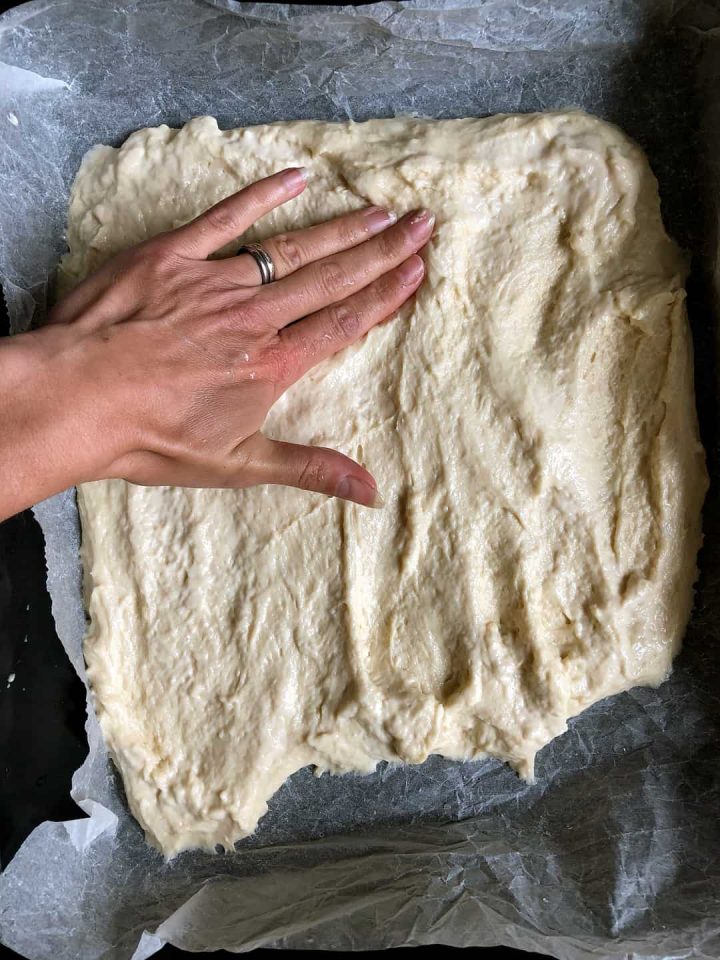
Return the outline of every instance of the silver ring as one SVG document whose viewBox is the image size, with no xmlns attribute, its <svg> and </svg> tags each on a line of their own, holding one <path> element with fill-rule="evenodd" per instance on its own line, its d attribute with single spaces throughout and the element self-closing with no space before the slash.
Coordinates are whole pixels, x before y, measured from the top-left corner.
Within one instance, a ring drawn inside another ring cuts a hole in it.
<svg viewBox="0 0 720 960">
<path fill-rule="evenodd" d="M 271 257 L 259 242 L 246 245 L 242 245 L 238 250 L 236 255 L 245 254 L 250 254 L 255 261 L 260 271 L 261 277 L 261 284 L 264 285 L 273 282 L 275 278 L 275 266 Z"/>
</svg>

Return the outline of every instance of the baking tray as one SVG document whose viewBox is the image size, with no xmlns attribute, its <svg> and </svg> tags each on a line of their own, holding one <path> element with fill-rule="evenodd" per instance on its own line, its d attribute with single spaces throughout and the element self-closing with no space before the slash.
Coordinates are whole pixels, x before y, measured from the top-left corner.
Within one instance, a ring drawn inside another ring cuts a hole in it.
<svg viewBox="0 0 720 960">
<path fill-rule="evenodd" d="M 366 948 L 429 943 L 472 945 L 503 943 L 569 958 L 593 956 L 718 956 L 720 881 L 720 671 L 717 654 L 720 554 L 718 499 L 716 335 L 712 270 L 715 258 L 713 155 L 702 119 L 711 104 L 712 86 L 698 86 L 702 61 L 711 57 L 718 4 L 658 2 L 519 2 L 383 4 L 354 18 L 342 13 L 184 0 L 172 5 L 173 18 L 201 9 L 198 53 L 210 35 L 214 56 L 203 69 L 146 91 L 142 84 L 155 40 L 137 25 L 171 8 L 161 0 L 103 4 L 84 0 L 82 12 L 102 20 L 108 39 L 118 18 L 127 25 L 126 46 L 143 63 L 118 94 L 111 76 L 93 78 L 95 103 L 113 95 L 100 127 L 84 122 L 57 170 L 62 190 L 20 217 L 23 200 L 0 195 L 0 222 L 29 246 L 43 238 L 42 257 L 29 256 L 11 268 L 0 244 L 0 274 L 10 279 L 9 298 L 14 325 L 27 321 L 32 304 L 44 305 L 43 275 L 60 250 L 67 187 L 84 148 L 100 138 L 117 143 L 134 126 L 163 121 L 178 125 L 195 112 L 217 112 L 223 126 L 295 116 L 382 116 L 396 111 L 443 116 L 582 106 L 620 125 L 644 147 L 659 180 L 667 229 L 694 257 L 687 298 L 695 342 L 698 409 L 713 482 L 703 517 L 706 537 L 695 613 L 672 679 L 657 691 L 636 690 L 590 709 L 540 755 L 537 784 L 524 788 L 501 765 L 488 762 L 458 766 L 434 758 L 423 767 L 336 782 L 299 773 L 274 799 L 259 832 L 234 855 L 206 859 L 189 855 L 168 867 L 148 857 L 138 828 L 124 817 L 113 846 L 107 829 L 83 841 L 78 827 L 39 826 L 0 879 L 0 937 L 32 957 L 92 956 L 104 942 L 107 956 L 149 955 L 166 938 L 189 946 Z M 86 76 L 68 70 L 85 34 L 74 2 L 62 3 L 64 35 L 52 46 L 40 27 L 56 2 L 42 0 L 33 19 L 3 47 L 13 64 L 71 90 L 87 90 Z M 52 636 L 38 569 L 23 558 L 38 530 L 22 517 L 9 525 L 13 578 L 32 600 L 13 604 L 23 633 L 9 698 L 26 696 L 24 624 Z M 17 183 L 12 132 L 0 117 L 0 181 Z M 254 83 L 270 66 L 280 78 L 294 71 L 304 95 L 281 85 L 262 101 Z M 83 749 L 71 707 L 66 731 L 52 730 L 59 749 Z M 77 685 L 58 656 L 58 701 L 72 702 Z M 390 49 L 409 59 L 393 61 L 399 78 L 394 88 L 377 77 Z M 343 43 L 298 68 L 298 50 L 318 50 L 330 34 Z M 111 774 L 100 786 L 122 817 L 121 796 Z M 41 813 L 38 808 L 4 842 L 10 850 Z M 233 60 L 222 45 L 238 24 L 243 26 Z M 419 789 L 445 790 L 443 804 L 423 803 Z M 180 67 L 191 54 L 185 40 L 166 62 Z M 140 112 L 123 125 L 113 111 L 131 103 Z M 57 817 L 73 816 L 62 797 L 58 763 Z M 264 56 L 243 74 L 237 66 L 261 48 Z M 217 107 L 217 83 L 237 93 Z M 107 886 L 109 865 L 124 883 L 118 891 Z M 372 791 L 379 799 L 372 821 L 364 810 Z M 422 83 L 412 76 L 413 58 L 423 57 Z M 47 152 L 48 130 L 37 130 L 37 150 Z M 62 131 L 61 110 L 48 116 Z M 45 530 L 53 532 L 51 518 L 43 507 Z M 63 573 L 51 551 L 51 573 Z M 438 83 L 448 103 L 438 106 Z M 26 770 L 21 752 L 13 769 Z M 31 706 L 26 729 L 35 731 Z M 21 715 L 4 707 L 0 717 Z"/>
</svg>

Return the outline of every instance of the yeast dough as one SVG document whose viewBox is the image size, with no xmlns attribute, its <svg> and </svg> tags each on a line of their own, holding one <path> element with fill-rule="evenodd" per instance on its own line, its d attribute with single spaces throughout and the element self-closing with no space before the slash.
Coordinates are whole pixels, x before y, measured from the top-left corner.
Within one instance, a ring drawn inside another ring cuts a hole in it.
<svg viewBox="0 0 720 960">
<path fill-rule="evenodd" d="M 380 760 L 419 764 L 432 752 L 462 760 L 492 755 L 531 777 L 536 751 L 566 729 L 566 720 L 603 696 L 665 679 L 689 617 L 705 475 L 695 416 L 682 258 L 663 230 L 655 180 L 641 151 L 616 129 L 581 113 L 434 122 L 406 119 L 337 124 L 298 122 L 220 132 L 213 118 L 197 118 L 178 131 L 163 126 L 134 133 L 120 149 L 97 147 L 86 156 L 74 186 L 62 283 L 72 285 L 116 251 L 182 223 L 255 179 L 291 165 L 308 165 L 312 180 L 302 196 L 262 220 L 245 241 L 318 222 L 372 202 L 402 213 L 424 205 L 437 213 L 437 232 L 427 250 L 427 280 L 413 305 L 298 383 L 272 408 L 265 431 L 275 437 L 336 447 L 375 473 L 388 505 L 377 512 L 296 489 L 265 487 L 240 492 L 137 487 L 118 480 L 88 484 L 79 491 L 90 627 L 85 646 L 88 674 L 105 740 L 123 776 L 130 806 L 151 840 L 169 856 L 186 847 L 227 845 L 252 832 L 283 779 L 308 763 L 332 772 L 372 770 Z"/>
</svg>

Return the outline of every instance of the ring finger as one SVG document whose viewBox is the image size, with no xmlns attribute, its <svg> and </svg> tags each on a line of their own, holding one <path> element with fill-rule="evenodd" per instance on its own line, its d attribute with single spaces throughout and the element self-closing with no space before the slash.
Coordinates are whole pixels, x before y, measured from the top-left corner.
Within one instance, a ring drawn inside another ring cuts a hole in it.
<svg viewBox="0 0 720 960">
<path fill-rule="evenodd" d="M 356 246 L 395 223 L 397 218 L 395 214 L 377 206 L 371 206 L 306 229 L 277 235 L 262 242 L 262 248 L 271 258 L 275 267 L 275 279 L 281 279 L 313 261 Z M 256 286 L 261 283 L 260 268 L 250 253 L 242 253 L 236 257 L 219 261 L 222 269 L 233 284 Z"/>
</svg>

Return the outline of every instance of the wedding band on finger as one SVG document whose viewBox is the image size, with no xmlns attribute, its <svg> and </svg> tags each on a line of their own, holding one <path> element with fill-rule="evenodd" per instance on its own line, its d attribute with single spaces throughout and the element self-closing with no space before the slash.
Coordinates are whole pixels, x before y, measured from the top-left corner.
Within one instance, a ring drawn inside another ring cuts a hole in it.
<svg viewBox="0 0 720 960">
<path fill-rule="evenodd" d="M 255 261 L 260 271 L 261 277 L 261 286 L 273 282 L 275 278 L 275 266 L 271 256 L 267 252 L 260 243 L 252 243 L 247 245 L 242 245 L 238 250 L 236 255 L 245 254 L 251 255 Z"/>
</svg>

